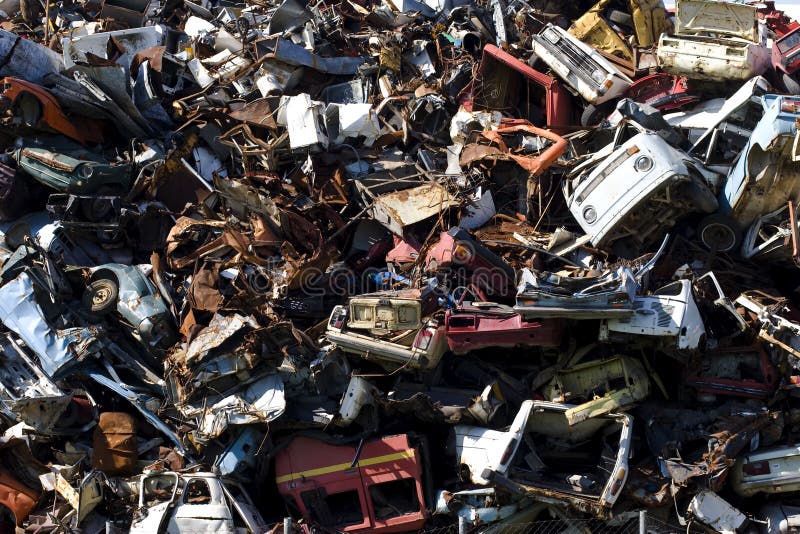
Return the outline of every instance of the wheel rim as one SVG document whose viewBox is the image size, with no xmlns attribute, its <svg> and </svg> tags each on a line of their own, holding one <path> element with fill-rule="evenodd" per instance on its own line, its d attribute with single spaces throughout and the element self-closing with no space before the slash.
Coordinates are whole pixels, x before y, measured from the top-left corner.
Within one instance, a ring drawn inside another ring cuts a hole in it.
<svg viewBox="0 0 800 534">
<path fill-rule="evenodd" d="M 92 297 L 92 305 L 99 306 L 103 305 L 110 300 L 111 296 L 111 290 L 108 288 L 102 287 L 95 290 Z"/>
<path fill-rule="evenodd" d="M 702 236 L 703 243 L 709 248 L 715 248 L 719 251 L 726 252 L 730 250 L 735 246 L 736 240 L 736 235 L 727 225 L 715 223 L 707 226 L 703 229 Z"/>
</svg>

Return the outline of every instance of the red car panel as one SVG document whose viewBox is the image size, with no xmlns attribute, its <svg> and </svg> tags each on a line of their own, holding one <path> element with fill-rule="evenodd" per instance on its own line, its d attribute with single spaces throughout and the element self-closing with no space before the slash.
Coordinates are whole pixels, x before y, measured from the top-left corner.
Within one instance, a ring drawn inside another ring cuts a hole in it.
<svg viewBox="0 0 800 534">
<path fill-rule="evenodd" d="M 412 446 L 407 434 L 386 437 L 364 443 L 359 451 L 355 446 L 329 444 L 305 437 L 296 438 L 276 456 L 275 465 L 277 486 L 280 493 L 291 501 L 306 520 L 345 532 L 383 532 L 388 533 L 413 531 L 423 527 L 428 516 L 422 484 L 423 476 L 420 450 Z"/>
<path fill-rule="evenodd" d="M 510 348 L 521 346 L 555 347 L 560 345 L 564 330 L 564 321 L 556 320 L 538 320 L 526 321 L 509 307 L 491 303 L 481 303 L 480 305 L 472 304 L 465 305 L 455 310 L 450 310 L 446 313 L 445 322 L 446 333 L 450 350 L 456 354 L 463 354 L 473 350 L 491 347 Z"/>
</svg>

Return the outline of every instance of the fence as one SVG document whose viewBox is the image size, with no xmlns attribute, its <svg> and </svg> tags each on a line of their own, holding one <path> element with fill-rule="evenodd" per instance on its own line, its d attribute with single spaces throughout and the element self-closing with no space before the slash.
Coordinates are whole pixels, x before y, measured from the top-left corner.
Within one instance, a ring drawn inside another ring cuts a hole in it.
<svg viewBox="0 0 800 534">
<path fill-rule="evenodd" d="M 665 522 L 644 513 L 635 513 L 610 521 L 603 521 L 595 519 L 559 519 L 536 521 L 528 523 L 510 524 L 505 524 L 498 526 L 487 525 L 479 527 L 473 527 L 464 523 L 460 524 L 422 530 L 419 534 L 695 534 L 703 531 Z"/>
</svg>

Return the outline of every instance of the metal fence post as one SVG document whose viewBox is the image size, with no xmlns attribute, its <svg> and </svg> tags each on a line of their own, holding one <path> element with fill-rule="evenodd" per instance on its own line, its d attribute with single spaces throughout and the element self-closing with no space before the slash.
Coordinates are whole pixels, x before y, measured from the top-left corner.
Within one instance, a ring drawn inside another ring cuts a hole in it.
<svg viewBox="0 0 800 534">
<path fill-rule="evenodd" d="M 467 534 L 467 525 L 466 518 L 462 516 L 459 516 L 458 525 L 458 534 Z"/>
<path fill-rule="evenodd" d="M 639 534 L 646 534 L 647 530 L 646 523 L 646 511 L 644 510 L 640 510 L 639 513 Z"/>
</svg>

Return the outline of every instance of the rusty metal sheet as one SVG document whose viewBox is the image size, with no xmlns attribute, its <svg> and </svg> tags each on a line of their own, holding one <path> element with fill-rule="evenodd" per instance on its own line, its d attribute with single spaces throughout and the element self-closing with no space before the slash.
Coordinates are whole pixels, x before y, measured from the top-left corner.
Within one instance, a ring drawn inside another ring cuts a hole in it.
<svg viewBox="0 0 800 534">
<path fill-rule="evenodd" d="M 459 204 L 444 187 L 436 183 L 432 183 L 387 194 L 376 198 L 370 210 L 371 217 L 397 235 L 402 235 L 403 228 L 410 225 L 440 214 L 446 210 Z"/>
<path fill-rule="evenodd" d="M 93 444 L 92 463 L 94 468 L 100 470 L 109 475 L 129 475 L 136 473 L 137 449 L 136 438 L 137 434 L 135 420 L 131 415 L 121 412 L 102 412 L 100 416 L 93 435 Z"/>
</svg>

